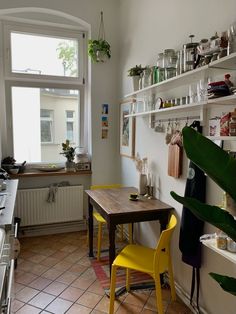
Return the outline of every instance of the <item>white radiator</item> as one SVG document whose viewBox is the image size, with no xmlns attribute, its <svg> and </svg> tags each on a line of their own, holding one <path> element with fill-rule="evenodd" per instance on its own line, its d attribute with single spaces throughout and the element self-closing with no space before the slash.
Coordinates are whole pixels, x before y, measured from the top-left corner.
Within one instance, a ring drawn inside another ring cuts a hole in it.
<svg viewBox="0 0 236 314">
<path fill-rule="evenodd" d="M 64 222 L 77 221 L 83 219 L 83 185 L 79 186 L 71 186 L 59 187 L 55 195 L 55 202 L 47 203 L 49 188 L 30 189 L 26 189 L 18 190 L 17 193 L 15 208 L 15 216 L 20 217 L 21 219 L 21 226 L 29 226 L 47 224 Z"/>
</svg>

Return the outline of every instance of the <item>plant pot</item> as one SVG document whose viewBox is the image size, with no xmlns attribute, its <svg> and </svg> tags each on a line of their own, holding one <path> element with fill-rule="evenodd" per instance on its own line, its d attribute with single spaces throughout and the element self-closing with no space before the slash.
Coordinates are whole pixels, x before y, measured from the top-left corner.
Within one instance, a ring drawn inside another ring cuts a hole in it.
<svg viewBox="0 0 236 314">
<path fill-rule="evenodd" d="M 108 58 L 106 53 L 102 51 L 98 50 L 96 53 L 96 61 L 99 62 L 106 62 Z"/>
<path fill-rule="evenodd" d="M 139 89 L 139 82 L 140 76 L 132 76 L 133 84 L 133 90 L 135 91 Z"/>
<path fill-rule="evenodd" d="M 65 164 L 65 171 L 68 172 L 75 172 L 76 171 L 75 166 L 75 162 L 71 161 L 66 161 Z"/>
</svg>

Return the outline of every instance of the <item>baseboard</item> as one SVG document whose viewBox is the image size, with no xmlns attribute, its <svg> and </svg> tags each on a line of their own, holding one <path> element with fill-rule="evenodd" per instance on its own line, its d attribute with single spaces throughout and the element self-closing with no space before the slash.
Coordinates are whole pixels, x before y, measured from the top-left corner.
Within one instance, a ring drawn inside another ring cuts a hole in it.
<svg viewBox="0 0 236 314">
<path fill-rule="evenodd" d="M 85 230 L 87 229 L 86 224 L 84 220 L 80 220 L 82 221 L 65 222 L 61 223 L 49 224 L 40 225 L 28 226 L 24 226 L 20 227 L 19 233 L 19 237 L 27 237 L 45 235 L 56 234 L 60 233 L 75 232 Z"/>
<path fill-rule="evenodd" d="M 184 290 L 183 289 L 179 284 L 175 282 L 175 284 L 176 292 L 179 297 L 192 312 L 196 314 L 199 314 L 199 311 L 197 310 L 197 306 L 195 302 L 193 302 L 193 306 L 190 305 L 190 295 Z M 200 306 L 200 313 L 203 314 L 208 314 L 208 312 Z"/>
</svg>

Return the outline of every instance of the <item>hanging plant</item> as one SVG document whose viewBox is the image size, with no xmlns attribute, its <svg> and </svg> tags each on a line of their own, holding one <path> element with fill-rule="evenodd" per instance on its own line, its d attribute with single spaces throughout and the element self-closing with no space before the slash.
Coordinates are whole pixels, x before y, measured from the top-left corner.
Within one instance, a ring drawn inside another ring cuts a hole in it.
<svg viewBox="0 0 236 314">
<path fill-rule="evenodd" d="M 101 17 L 99 29 L 98 39 L 96 40 L 92 40 L 92 39 L 88 41 L 88 54 L 91 58 L 93 62 L 105 62 L 107 58 L 110 58 L 111 56 L 110 45 L 105 39 L 105 31 L 103 17 L 103 12 L 101 12 Z"/>
</svg>

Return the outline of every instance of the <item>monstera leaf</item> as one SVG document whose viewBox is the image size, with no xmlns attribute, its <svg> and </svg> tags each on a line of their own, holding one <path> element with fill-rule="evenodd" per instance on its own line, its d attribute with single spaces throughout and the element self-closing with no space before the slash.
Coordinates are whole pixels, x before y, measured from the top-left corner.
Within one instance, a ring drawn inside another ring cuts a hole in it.
<svg viewBox="0 0 236 314">
<path fill-rule="evenodd" d="M 183 134 L 183 142 L 184 148 L 189 159 L 191 160 L 200 168 L 214 181 L 236 201 L 236 187 L 235 183 L 236 173 L 236 160 L 221 148 L 215 144 L 210 140 L 200 134 L 193 129 L 189 127 L 184 127 L 182 132 Z"/>
<path fill-rule="evenodd" d="M 212 278 L 213 278 L 219 283 L 223 290 L 224 290 L 229 293 L 230 293 L 235 296 L 236 296 L 236 279 L 231 277 L 226 276 L 214 273 L 210 272 L 212 273 L 209 273 Z"/>
<path fill-rule="evenodd" d="M 236 221 L 232 215 L 231 215 L 226 211 L 216 206 L 213 206 L 202 203 L 199 201 L 195 199 L 188 197 L 182 197 L 178 195 L 174 192 L 172 190 L 171 195 L 176 201 L 177 201 L 182 204 L 187 208 L 188 208 L 200 219 L 206 221 L 211 224 L 225 232 L 229 237 L 236 241 Z"/>
<path fill-rule="evenodd" d="M 196 131 L 189 127 L 185 127 L 182 132 L 183 134 L 183 143 L 187 156 L 226 192 L 236 201 L 236 187 L 235 183 L 236 173 L 236 160 L 219 147 Z M 212 206 L 202 203 L 195 199 L 187 197 L 181 197 L 172 191 L 171 194 L 174 199 L 182 204 L 190 210 L 199 218 L 215 226 L 224 232 L 236 242 L 236 219 L 226 211 L 221 209 L 216 206 Z M 231 277 L 226 276 L 213 273 L 210 273 L 211 277 L 217 281 L 224 290 L 236 296 L 236 279 Z"/>
</svg>

